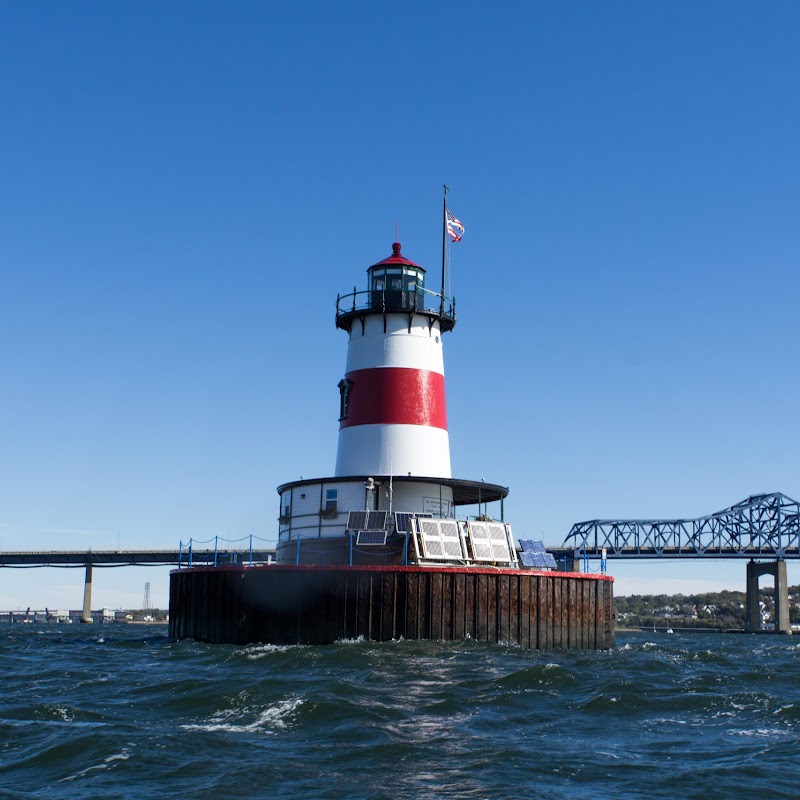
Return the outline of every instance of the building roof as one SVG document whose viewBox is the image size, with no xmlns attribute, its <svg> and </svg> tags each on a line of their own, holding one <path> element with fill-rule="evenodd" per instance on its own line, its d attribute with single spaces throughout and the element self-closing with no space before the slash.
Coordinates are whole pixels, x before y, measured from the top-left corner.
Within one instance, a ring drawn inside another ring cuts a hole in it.
<svg viewBox="0 0 800 800">
<path fill-rule="evenodd" d="M 380 267 L 393 266 L 410 266 L 425 272 L 424 268 L 401 255 L 401 243 L 395 242 L 392 246 L 393 251 L 392 255 L 381 261 L 374 264 L 367 269 L 370 270 Z"/>
<path fill-rule="evenodd" d="M 479 481 L 450 478 L 413 476 L 381 476 L 377 475 L 365 476 L 338 476 L 321 478 L 305 479 L 285 483 L 277 488 L 279 494 L 288 488 L 311 485 L 359 482 L 364 482 L 371 476 L 374 481 L 388 484 L 390 479 L 396 483 L 425 483 L 450 487 L 453 492 L 453 506 L 472 505 L 488 502 L 494 502 L 504 499 L 509 493 L 508 487 Z"/>
</svg>

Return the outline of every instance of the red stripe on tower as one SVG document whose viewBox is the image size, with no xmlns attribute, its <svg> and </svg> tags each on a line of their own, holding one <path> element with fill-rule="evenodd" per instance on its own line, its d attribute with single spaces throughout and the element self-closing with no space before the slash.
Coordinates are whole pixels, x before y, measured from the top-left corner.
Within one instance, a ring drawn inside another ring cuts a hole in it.
<svg viewBox="0 0 800 800">
<path fill-rule="evenodd" d="M 349 391 L 347 415 L 340 423 L 340 428 L 371 424 L 404 424 L 426 426 L 447 430 L 447 423 L 444 376 L 440 373 L 417 369 L 384 367 L 370 369 L 356 370 L 347 374 L 346 379 L 349 383 Z"/>
</svg>

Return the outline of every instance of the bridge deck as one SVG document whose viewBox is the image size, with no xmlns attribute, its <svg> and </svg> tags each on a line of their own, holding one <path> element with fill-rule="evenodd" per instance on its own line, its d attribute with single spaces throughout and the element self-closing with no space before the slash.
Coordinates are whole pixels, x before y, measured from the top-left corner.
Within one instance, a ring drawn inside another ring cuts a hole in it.
<svg viewBox="0 0 800 800">
<path fill-rule="evenodd" d="M 107 550 L 21 551 L 0 553 L 0 567 L 21 566 L 84 566 L 89 563 L 94 566 L 169 565 L 188 565 L 188 555 L 186 550 L 173 549 L 165 550 L 145 549 L 147 550 Z M 275 549 L 245 549 L 211 550 L 193 550 L 191 563 L 198 564 L 223 563 L 248 563 L 252 557 L 254 563 L 264 563 L 274 559 Z"/>
</svg>

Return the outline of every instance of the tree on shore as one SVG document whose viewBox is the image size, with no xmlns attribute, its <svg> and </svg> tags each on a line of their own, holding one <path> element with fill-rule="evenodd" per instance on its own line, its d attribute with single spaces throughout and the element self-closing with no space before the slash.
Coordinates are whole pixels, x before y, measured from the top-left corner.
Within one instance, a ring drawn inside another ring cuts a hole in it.
<svg viewBox="0 0 800 800">
<path fill-rule="evenodd" d="M 635 595 L 614 597 L 615 611 L 618 625 L 625 627 L 648 627 L 653 626 L 719 628 L 744 628 L 746 624 L 746 596 L 744 592 L 726 590 L 721 592 L 709 592 L 690 595 Z M 775 611 L 774 587 L 766 587 L 759 592 L 763 620 L 767 622 L 774 621 Z M 800 586 L 789 586 L 790 623 L 800 623 Z"/>
</svg>

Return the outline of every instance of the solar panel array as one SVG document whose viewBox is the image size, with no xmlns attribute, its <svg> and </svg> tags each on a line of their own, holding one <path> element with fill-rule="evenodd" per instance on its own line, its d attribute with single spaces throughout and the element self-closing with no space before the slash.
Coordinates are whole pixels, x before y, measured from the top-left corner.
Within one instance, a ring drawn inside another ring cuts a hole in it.
<svg viewBox="0 0 800 800">
<path fill-rule="evenodd" d="M 350 510 L 348 515 L 347 530 L 354 531 L 386 531 L 387 511 L 368 511 L 364 510 L 354 511 Z"/>
<path fill-rule="evenodd" d="M 418 558 L 440 561 L 464 561 L 466 556 L 462 535 L 457 522 L 453 520 L 414 517 L 409 520 L 411 531 L 414 535 L 414 542 Z"/>
<path fill-rule="evenodd" d="M 519 555 L 520 562 L 523 566 L 531 568 L 548 569 L 557 569 L 557 564 L 552 554 L 547 553 L 544 545 L 542 541 L 534 540 L 520 540 L 519 544 L 522 549 Z"/>
<path fill-rule="evenodd" d="M 381 546 L 386 544 L 387 536 L 388 535 L 386 531 L 372 531 L 366 530 L 364 531 L 358 531 L 356 539 L 356 545 L 365 546 Z"/>
</svg>

